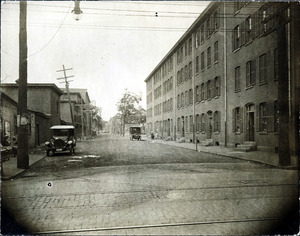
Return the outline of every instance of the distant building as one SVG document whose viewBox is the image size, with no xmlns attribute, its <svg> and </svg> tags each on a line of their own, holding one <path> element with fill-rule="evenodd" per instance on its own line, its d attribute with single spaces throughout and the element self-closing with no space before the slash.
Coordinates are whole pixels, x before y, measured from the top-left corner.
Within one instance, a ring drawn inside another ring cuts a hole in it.
<svg viewBox="0 0 300 236">
<path fill-rule="evenodd" d="M 288 48 L 287 58 L 289 71 L 289 94 L 284 95 L 289 98 L 289 111 L 290 147 L 294 155 L 297 151 L 299 139 L 297 135 L 297 109 L 299 112 L 299 67 L 296 62 L 299 58 L 299 5 L 290 2 L 285 10 L 286 3 L 252 2 L 212 2 L 196 20 L 153 70 L 145 80 L 147 95 L 147 122 L 146 126 L 148 135 L 151 131 L 158 132 L 159 137 L 190 142 L 200 142 L 204 144 L 219 145 L 234 147 L 244 143 L 250 144 L 261 150 L 278 151 L 278 81 L 279 73 L 277 39 L 273 14 L 279 9 L 284 9 L 286 24 L 286 33 Z"/>
<path fill-rule="evenodd" d="M 29 124 L 28 129 L 29 147 L 34 147 L 40 145 L 51 138 L 50 131 L 50 127 L 54 125 L 61 124 L 60 118 L 59 99 L 63 92 L 54 84 L 28 84 L 27 87 L 28 104 Z M 18 93 L 18 84 L 13 84 L 3 83 L 1 86 L 1 120 L 3 129 L 1 135 L 5 135 L 9 132 L 11 136 L 17 136 L 17 115 Z"/>
<path fill-rule="evenodd" d="M 75 130 L 76 137 L 83 137 L 90 136 L 92 132 L 91 130 L 92 124 L 91 113 L 89 109 L 89 106 L 91 102 L 88 93 L 86 89 L 71 89 L 70 87 L 69 91 L 71 104 L 73 115 Z M 60 99 L 61 118 L 64 124 L 72 124 L 71 114 L 68 96 L 66 89 L 62 88 L 63 94 Z"/>
</svg>

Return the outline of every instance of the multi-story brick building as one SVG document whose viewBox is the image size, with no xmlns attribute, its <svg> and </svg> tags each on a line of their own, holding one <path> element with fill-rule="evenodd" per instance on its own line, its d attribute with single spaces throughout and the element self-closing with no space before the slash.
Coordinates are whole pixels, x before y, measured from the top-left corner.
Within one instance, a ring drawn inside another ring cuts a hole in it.
<svg viewBox="0 0 300 236">
<path fill-rule="evenodd" d="M 291 139 L 291 149 L 295 153 L 297 149 L 297 110 L 299 110 L 299 65 L 299 46 L 299 5 L 295 3 L 235 2 L 212 2 L 196 20 L 154 69 L 146 79 L 147 101 L 147 132 L 156 132 L 161 138 L 191 142 L 202 142 L 206 144 L 234 147 L 247 142 L 253 142 L 258 149 L 276 151 L 278 147 L 278 89 L 279 67 L 277 33 L 277 13 L 282 12 L 286 21 L 287 51 L 289 92 L 284 96 L 288 96 L 289 106 L 289 124 Z"/>
</svg>

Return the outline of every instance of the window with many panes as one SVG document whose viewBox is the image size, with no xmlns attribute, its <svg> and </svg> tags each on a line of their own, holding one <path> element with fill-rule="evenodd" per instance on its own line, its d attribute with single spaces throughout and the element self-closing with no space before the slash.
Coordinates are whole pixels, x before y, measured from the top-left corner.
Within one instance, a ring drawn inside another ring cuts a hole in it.
<svg viewBox="0 0 300 236">
<path fill-rule="evenodd" d="M 215 111 L 214 114 L 214 118 L 213 116 L 214 122 L 214 132 L 220 132 L 220 113 L 219 111 Z"/>
<path fill-rule="evenodd" d="M 208 69 L 211 65 L 211 48 L 210 46 L 207 50 L 207 67 Z"/>
<path fill-rule="evenodd" d="M 195 70 L 195 73 L 198 74 L 199 72 L 199 56 L 197 56 L 196 59 L 196 63 L 195 68 L 196 66 Z"/>
<path fill-rule="evenodd" d="M 260 83 L 264 83 L 267 82 L 267 54 L 264 54 L 259 57 L 259 81 Z"/>
<path fill-rule="evenodd" d="M 198 113 L 196 116 L 196 132 L 202 131 L 201 130 L 201 121 L 200 116 Z"/>
<path fill-rule="evenodd" d="M 206 32 L 205 30 L 206 34 L 206 38 L 208 38 L 210 36 L 211 32 L 210 18 L 209 17 L 206 21 Z"/>
<path fill-rule="evenodd" d="M 201 43 L 205 42 L 204 41 L 204 36 L 205 32 L 204 25 L 205 24 L 201 25 Z"/>
<path fill-rule="evenodd" d="M 251 60 L 246 63 L 246 86 L 249 87 L 254 85 L 256 81 L 255 82 L 256 78 L 256 62 L 255 60 Z"/>
<path fill-rule="evenodd" d="M 193 78 L 192 77 L 192 62 L 189 62 L 189 79 Z"/>
<path fill-rule="evenodd" d="M 217 63 L 219 58 L 218 42 L 217 40 L 214 44 L 214 63 Z"/>
<path fill-rule="evenodd" d="M 202 52 L 201 55 L 201 70 L 204 70 L 205 66 L 204 56 L 204 52 Z"/>
<path fill-rule="evenodd" d="M 192 38 L 190 38 L 188 42 L 188 54 L 191 54 L 192 52 Z"/>
<path fill-rule="evenodd" d="M 233 128 L 233 132 L 237 132 L 238 133 L 242 132 L 242 126 L 243 122 L 242 117 L 242 108 L 238 107 L 237 107 L 233 109 L 232 118 L 233 123 L 232 128 Z"/>
<path fill-rule="evenodd" d="M 193 104 L 193 92 L 191 88 L 189 91 L 189 104 Z"/>
<path fill-rule="evenodd" d="M 195 102 L 199 102 L 201 99 L 201 95 L 199 86 L 197 85 L 195 88 Z"/>
<path fill-rule="evenodd" d="M 214 96 L 217 97 L 215 96 L 220 96 L 220 79 L 218 75 L 216 78 L 215 76 L 214 83 Z"/>
<path fill-rule="evenodd" d="M 207 99 L 210 99 L 211 97 L 211 82 L 209 79 L 207 82 L 207 88 L 206 86 L 207 90 Z"/>
<path fill-rule="evenodd" d="M 189 131 L 192 132 L 193 132 L 193 117 L 194 116 L 190 115 L 189 119 L 189 123 L 190 127 L 189 125 Z"/>
<path fill-rule="evenodd" d="M 206 128 L 205 121 L 205 115 L 203 112 L 201 115 L 201 131 L 204 132 L 205 132 Z"/>
<path fill-rule="evenodd" d="M 198 29 L 195 34 L 195 48 L 198 48 L 200 44 L 200 32 Z"/>
<path fill-rule="evenodd" d="M 217 30 L 220 26 L 220 17 L 218 13 L 218 11 L 215 11 L 213 16 L 214 20 L 214 30 Z"/>
<path fill-rule="evenodd" d="M 252 20 L 250 15 L 246 20 L 245 23 L 245 43 L 247 43 L 251 41 L 252 39 Z"/>
<path fill-rule="evenodd" d="M 264 103 L 260 103 L 259 106 L 259 131 L 266 131 L 267 129 L 267 106 L 265 102 Z"/>
<path fill-rule="evenodd" d="M 188 104 L 188 93 L 189 92 L 185 91 L 185 104 L 183 105 L 187 106 Z"/>
<path fill-rule="evenodd" d="M 240 89 L 240 78 L 241 74 L 240 71 L 240 66 L 239 66 L 235 68 L 235 91 L 240 91 L 241 87 Z"/>
<path fill-rule="evenodd" d="M 235 27 L 233 33 L 233 43 L 232 41 L 233 45 L 233 50 L 235 50 L 239 48 L 240 46 L 240 27 L 239 25 Z"/>
<path fill-rule="evenodd" d="M 201 101 L 204 101 L 205 99 L 205 87 L 203 82 L 201 85 Z"/>
<path fill-rule="evenodd" d="M 185 65 L 184 72 L 184 79 L 185 81 L 188 80 L 188 67 L 189 66 Z"/>
</svg>

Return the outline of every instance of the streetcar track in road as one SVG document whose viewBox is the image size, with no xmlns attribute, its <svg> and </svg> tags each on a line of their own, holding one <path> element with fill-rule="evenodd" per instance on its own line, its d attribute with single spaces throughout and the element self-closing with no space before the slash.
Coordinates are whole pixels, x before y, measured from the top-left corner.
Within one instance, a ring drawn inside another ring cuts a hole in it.
<svg viewBox="0 0 300 236">
<path fill-rule="evenodd" d="M 270 200 L 279 199 L 292 199 L 290 198 L 296 199 L 298 195 L 289 195 L 287 196 L 272 196 L 256 197 L 252 196 L 246 197 L 238 197 L 227 199 L 229 198 L 221 198 L 199 199 L 192 199 L 180 200 L 182 203 L 187 202 L 189 203 L 194 202 L 205 202 L 212 201 L 210 202 L 219 201 L 237 201 L 241 200 L 258 199 Z M 151 200 L 158 199 L 160 198 L 146 198 L 142 200 L 144 201 L 137 201 L 137 200 L 133 203 L 125 203 L 105 204 L 107 205 L 99 204 L 89 204 L 88 207 L 92 209 L 96 207 L 99 208 L 111 209 L 115 209 L 117 206 L 117 210 L 123 209 L 124 208 L 128 208 L 132 207 L 136 205 L 140 205 L 149 202 L 149 200 Z M 66 210 L 75 210 L 86 209 L 88 205 L 84 204 L 80 204 L 82 205 L 60 206 L 54 206 L 43 208 L 43 210 L 65 209 Z M 160 202 L 168 202 L 170 203 L 178 201 L 180 199 L 167 199 L 168 201 L 165 201 L 166 199 L 160 199 L 161 200 Z M 41 209 L 38 207 L 29 207 L 30 211 L 34 212 L 35 211 L 39 212 Z M 23 205 L 22 208 L 14 208 L 14 210 L 20 210 L 25 209 Z M 55 215 L 57 214 L 56 212 L 51 214 Z M 47 214 L 49 215 L 52 213 Z M 240 204 L 240 202 L 237 203 Z"/>
<path fill-rule="evenodd" d="M 124 194 L 137 193 L 158 192 L 182 191 L 192 191 L 199 190 L 197 191 L 205 190 L 226 189 L 230 189 L 251 188 L 255 188 L 276 187 L 290 187 L 294 186 L 296 190 L 297 188 L 298 190 L 298 185 L 296 184 L 262 184 L 260 185 L 248 185 L 226 186 L 221 186 L 207 187 L 195 188 L 191 187 L 189 188 L 185 188 L 169 189 L 171 188 L 165 189 L 158 189 L 144 190 L 122 191 L 114 191 L 106 192 L 108 191 L 90 192 L 80 192 L 64 193 L 60 193 L 56 195 L 52 194 L 42 194 L 30 196 L 2 196 L 2 199 L 13 199 L 27 198 L 48 197 L 62 196 L 83 195 L 93 195 L 100 194 L 104 195 L 115 194 Z"/>
<path fill-rule="evenodd" d="M 83 229 L 63 230 L 47 231 L 33 232 L 33 234 L 55 234 L 55 235 L 59 234 L 74 233 L 93 232 L 102 231 L 123 230 L 138 229 L 155 228 L 159 228 L 185 226 L 207 225 L 220 224 L 244 223 L 253 222 L 257 222 L 276 221 L 280 221 L 283 219 L 279 218 L 253 218 L 251 219 L 247 218 L 245 219 L 224 220 L 220 221 L 216 220 L 217 221 L 209 221 L 189 222 L 167 223 L 158 224 L 146 225 L 142 225 L 120 226 L 113 227 L 91 228 Z"/>
</svg>

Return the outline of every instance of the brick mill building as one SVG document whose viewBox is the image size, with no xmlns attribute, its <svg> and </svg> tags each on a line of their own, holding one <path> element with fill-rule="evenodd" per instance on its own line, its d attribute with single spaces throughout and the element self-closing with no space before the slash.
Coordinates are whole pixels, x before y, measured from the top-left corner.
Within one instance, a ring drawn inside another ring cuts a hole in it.
<svg viewBox="0 0 300 236">
<path fill-rule="evenodd" d="M 299 3 L 239 2 L 212 2 L 196 20 L 153 70 L 145 80 L 147 93 L 147 133 L 154 132 L 161 138 L 168 140 L 175 140 L 185 142 L 197 142 L 207 145 L 219 145 L 244 149 L 257 149 L 277 152 L 279 139 L 279 101 L 281 68 L 279 64 L 281 52 L 278 48 L 278 33 L 277 26 L 283 22 L 286 30 L 286 42 L 287 48 L 285 58 L 287 71 L 285 83 L 288 89 L 284 96 L 284 115 L 288 120 L 286 126 L 288 130 L 289 144 L 292 152 L 296 153 L 299 147 L 298 125 L 299 103 L 299 45 Z M 278 22 L 279 17 L 284 20 Z"/>
</svg>

